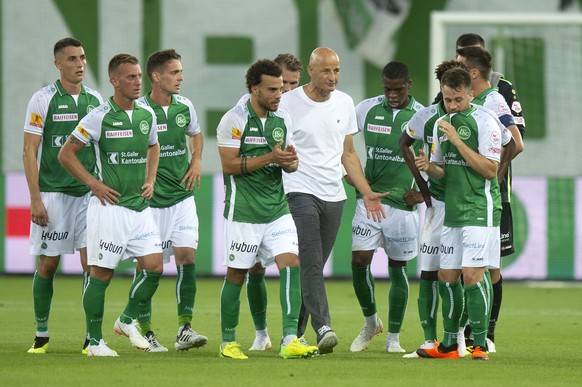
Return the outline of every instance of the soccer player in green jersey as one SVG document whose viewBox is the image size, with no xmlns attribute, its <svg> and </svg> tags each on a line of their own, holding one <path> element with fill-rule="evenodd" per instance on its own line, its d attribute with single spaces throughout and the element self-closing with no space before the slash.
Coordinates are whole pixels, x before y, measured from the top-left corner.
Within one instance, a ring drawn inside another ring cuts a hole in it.
<svg viewBox="0 0 582 387">
<path fill-rule="evenodd" d="M 418 356 L 429 358 L 458 358 L 457 338 L 463 306 L 463 288 L 460 282 L 461 272 L 463 277 L 467 309 L 475 340 L 472 360 L 488 360 L 486 341 L 488 314 L 488 283 L 482 279 L 488 263 L 499 259 L 499 225 L 501 213 L 501 201 L 497 179 L 498 165 L 500 159 L 502 138 L 501 131 L 493 116 L 472 106 L 471 76 L 465 69 L 455 68 L 444 73 L 441 83 L 444 104 L 448 114 L 440 119 L 434 129 L 430 163 L 426 154 L 421 149 L 414 161 L 418 169 L 427 173 L 430 178 L 445 178 L 445 216 L 440 244 L 439 292 L 443 300 L 444 339 L 437 347 L 417 350 Z"/>
<path fill-rule="evenodd" d="M 466 64 L 472 74 L 473 99 L 472 103 L 486 107 L 493 111 L 499 118 L 506 128 L 510 130 L 516 146 L 512 159 L 525 149 L 522 137 L 524 126 L 518 123 L 523 121 L 523 117 L 514 117 L 514 111 L 507 101 L 507 96 L 500 93 L 500 87 L 506 83 L 500 82 L 497 87 L 493 87 L 490 80 L 492 71 L 492 59 L 490 53 L 480 46 L 458 47 L 456 59 Z M 501 241 L 501 256 L 505 256 L 514 252 L 513 239 L 513 224 L 510 204 L 511 170 L 509 165 L 499 177 L 502 200 Z M 488 331 L 487 344 L 490 352 L 496 352 L 494 341 L 494 334 L 502 300 L 502 279 L 500 267 L 500 262 L 489 266 L 490 278 L 493 290 L 493 300 L 491 304 L 491 313 Z"/>
<path fill-rule="evenodd" d="M 193 191 L 200 183 L 203 140 L 195 109 L 189 99 L 179 95 L 183 72 L 180 55 L 172 49 L 153 52 L 147 60 L 146 72 L 152 86 L 151 91 L 137 101 L 150 107 L 156 114 L 158 137 L 161 149 L 154 194 L 150 203 L 162 240 L 164 263 L 168 263 L 173 254 L 177 270 L 176 291 L 178 318 L 178 332 L 174 347 L 178 350 L 185 350 L 206 345 L 207 337 L 199 334 L 191 328 L 196 291 L 195 257 L 198 240 L 199 227 Z M 139 328 L 150 344 L 148 350 L 152 352 L 167 352 L 167 348 L 159 343 L 151 327 L 151 299 L 140 312 L 138 318 Z M 136 272 L 139 276 L 142 272 L 139 263 Z M 190 148 L 191 156 L 187 153 Z M 186 134 L 189 139 L 187 143 Z"/>
<path fill-rule="evenodd" d="M 386 352 L 406 352 L 400 345 L 399 336 L 407 307 L 409 287 L 406 270 L 407 262 L 417 255 L 419 217 L 415 205 L 423 201 L 422 196 L 416 194 L 414 178 L 403 157 L 399 145 L 400 136 L 415 113 L 424 107 L 409 94 L 412 83 L 407 65 L 401 62 L 390 62 L 384 68 L 382 74 L 383 95 L 364 100 L 355 107 L 359 131 L 363 132 L 367 154 L 365 169 L 365 176 L 374 192 L 390 192 L 390 195 L 381 200 L 387 217 L 380 222 L 375 222 L 368 219 L 360 193 L 356 192 L 357 205 L 352 224 L 352 264 L 353 286 L 365 319 L 364 327 L 351 345 L 350 350 L 355 353 L 365 350 L 373 337 L 383 332 L 383 324 L 377 314 L 374 281 L 370 268 L 374 253 L 380 247 L 384 249 L 388 257 L 388 269 L 391 282 L 388 297 L 388 334 L 386 342 Z M 423 144 L 420 140 L 412 145 L 417 150 Z"/>
<path fill-rule="evenodd" d="M 83 292 L 89 279 L 89 268 L 87 264 L 86 241 L 86 210 L 90 195 L 88 187 L 71 176 L 57 161 L 58 152 L 80 120 L 103 101 L 98 92 L 83 85 L 86 68 L 86 57 L 81 42 L 73 38 L 63 38 L 54 45 L 54 63 L 60 74 L 60 78 L 56 82 L 41 89 L 32 96 L 27 108 L 24 130 L 23 163 L 30 194 L 31 227 L 30 232 L 30 253 L 38 257 L 37 269 L 33 280 L 33 298 L 36 327 L 35 341 L 27 353 L 43 354 L 48 351 L 49 335 L 48 322 L 53 292 L 53 280 L 62 254 L 71 254 L 78 249 L 83 273 Z M 83 149 L 79 154 L 84 166 L 91 172 L 95 167 L 95 157 L 92 146 Z M 82 348 L 85 350 L 88 343 L 87 338 Z"/>
<path fill-rule="evenodd" d="M 301 298 L 300 272 L 298 253 L 297 232 L 283 188 L 282 171 L 296 172 L 299 161 L 291 139 L 290 120 L 286 112 L 278 110 L 283 85 L 280 66 L 269 60 L 259 60 L 249 67 L 246 76 L 247 89 L 251 94 L 250 98 L 244 105 L 238 104 L 224 115 L 217 129 L 218 146 L 223 170 L 226 190 L 224 214 L 224 263 L 228 270 L 221 292 L 221 316 L 222 342 L 219 353 L 223 357 L 238 359 L 247 359 L 236 340 L 236 331 L 240 309 L 240 293 L 248 270 L 259 260 L 264 267 L 276 263 L 280 273 L 280 298 L 282 310 L 283 334 L 279 356 L 286 358 L 298 358 L 311 356 L 317 353 L 317 347 L 309 345 L 297 337 L 297 327 Z"/>
<path fill-rule="evenodd" d="M 249 350 L 254 351 L 271 350 L 272 344 L 268 333 L 266 313 L 268 300 L 265 279 L 265 269 L 259 262 L 249 269 L 246 285 L 247 297 L 255 328 L 255 339 Z M 300 79 L 303 68 L 301 62 L 294 55 L 287 53 L 281 53 L 273 61 L 281 66 L 283 83 L 282 93 L 295 89 L 299 84 Z"/>
<path fill-rule="evenodd" d="M 157 138 L 157 124 L 155 114 L 151 108 L 137 102 L 141 88 L 141 70 L 136 57 L 126 54 L 118 54 L 110 60 L 108 69 L 110 81 L 114 88 L 114 95 L 105 103 L 95 109 L 80 122 L 59 153 L 59 161 L 71 174 L 90 188 L 93 194 L 87 212 L 87 244 L 88 262 L 91 266 L 91 276 L 83 298 L 83 303 L 90 340 L 87 356 L 118 356 L 116 351 L 109 348 L 103 338 L 102 329 L 106 290 L 120 261 L 136 258 L 142 270 L 134 279 L 130 289 L 128 304 L 123 312 L 114 323 L 114 332 L 119 335 L 125 335 L 135 347 L 144 350 L 149 348 L 149 341 L 142 336 L 137 327 L 137 318 L 141 304 L 149 302 L 157 288 L 163 269 L 161 240 L 149 203 L 153 195 L 160 150 Z M 99 174 L 97 179 L 81 164 L 77 155 L 90 141 L 95 144 Z"/>
</svg>

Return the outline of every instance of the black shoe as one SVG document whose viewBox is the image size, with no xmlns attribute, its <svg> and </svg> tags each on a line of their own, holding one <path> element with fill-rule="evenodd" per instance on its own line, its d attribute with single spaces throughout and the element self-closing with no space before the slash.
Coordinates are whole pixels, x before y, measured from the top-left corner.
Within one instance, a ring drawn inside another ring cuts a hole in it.
<svg viewBox="0 0 582 387">
<path fill-rule="evenodd" d="M 317 336 L 317 343 L 319 354 L 323 354 L 332 353 L 334 348 L 338 343 L 338 339 L 335 333 L 330 327 L 326 326 L 322 326 L 322 327 L 318 329 Z"/>
</svg>

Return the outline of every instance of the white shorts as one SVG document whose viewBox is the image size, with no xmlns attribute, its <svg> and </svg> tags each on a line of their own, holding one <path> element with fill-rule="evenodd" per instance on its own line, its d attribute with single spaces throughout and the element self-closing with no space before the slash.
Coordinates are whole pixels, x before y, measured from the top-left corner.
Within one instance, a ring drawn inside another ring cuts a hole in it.
<svg viewBox="0 0 582 387">
<path fill-rule="evenodd" d="M 419 256 L 420 268 L 421 271 L 437 271 L 440 266 L 440 245 L 445 209 L 444 202 L 432 198 L 432 207 L 426 209 L 423 225 L 420 238 Z"/>
<path fill-rule="evenodd" d="M 87 246 L 86 235 L 86 214 L 90 193 L 80 197 L 76 197 L 61 193 L 55 192 L 41 192 L 41 199 L 47 212 L 49 222 L 47 227 L 43 227 L 31 222 L 30 233 L 30 254 L 35 255 L 58 256 L 64 254 L 71 254 L 78 250 Z"/>
<path fill-rule="evenodd" d="M 500 249 L 499 227 L 479 227 L 475 226 L 457 227 L 451 227 L 443 226 L 443 230 L 441 238 L 441 247 L 440 251 L 441 255 L 440 267 L 443 269 L 462 269 L 462 267 L 486 267 L 496 261 L 499 263 Z"/>
<path fill-rule="evenodd" d="M 255 224 L 230 221 L 225 219 L 223 227 L 224 237 L 224 251 L 223 264 L 228 267 L 240 269 L 248 269 L 255 265 L 257 261 L 261 263 L 263 267 L 273 264 L 276 256 L 286 253 L 298 255 L 298 240 L 296 227 L 292 217 L 289 213 L 268 224 Z"/>
<path fill-rule="evenodd" d="M 383 247 L 387 255 L 391 259 L 401 261 L 407 261 L 413 259 L 418 254 L 418 234 L 419 216 L 417 211 L 408 211 L 397 209 L 385 204 L 382 205 L 386 214 L 386 218 L 379 222 L 367 218 L 366 210 L 362 199 L 358 199 L 356 205 L 356 209 L 352 223 L 352 251 L 368 251 Z"/>
<path fill-rule="evenodd" d="M 173 256 L 173 247 L 185 247 L 197 249 L 199 232 L 199 225 L 194 197 L 192 196 L 181 201 L 170 207 L 164 208 L 151 208 L 156 223 L 159 231 L 162 243 L 163 257 L 163 263 L 170 263 L 170 257 Z"/>
<path fill-rule="evenodd" d="M 121 206 L 108 204 L 104 206 L 96 197 L 92 197 L 87 211 L 87 244 L 88 264 L 106 268 L 115 269 L 120 261 L 135 257 L 141 257 L 151 254 L 162 253 L 160 236 L 150 207 L 139 212 Z"/>
</svg>

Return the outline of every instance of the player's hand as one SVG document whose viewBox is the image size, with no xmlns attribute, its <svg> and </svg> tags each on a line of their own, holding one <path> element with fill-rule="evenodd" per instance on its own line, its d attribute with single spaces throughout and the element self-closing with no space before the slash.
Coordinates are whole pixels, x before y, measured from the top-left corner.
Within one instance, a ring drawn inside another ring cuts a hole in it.
<svg viewBox="0 0 582 387">
<path fill-rule="evenodd" d="M 141 196 L 150 201 L 152 197 L 153 197 L 155 181 L 146 181 L 141 187 L 142 192 Z"/>
<path fill-rule="evenodd" d="M 443 120 L 439 120 L 437 123 L 438 125 L 439 131 L 443 132 L 448 138 L 452 145 L 458 146 L 462 141 L 458 135 L 458 134 L 455 128 L 452 124 L 448 122 Z"/>
<path fill-rule="evenodd" d="M 30 210 L 31 216 L 31 221 L 36 224 L 42 227 L 46 227 L 49 223 L 48 214 L 45 207 L 43 201 L 39 199 L 31 201 L 31 206 Z"/>
<path fill-rule="evenodd" d="M 104 206 L 108 203 L 114 205 L 119 202 L 118 196 L 122 196 L 118 192 L 109 187 L 99 180 L 95 180 L 95 182 L 90 188 L 93 195 L 99 199 Z"/>
<path fill-rule="evenodd" d="M 279 165 L 283 168 L 287 170 L 294 170 L 293 167 L 296 167 L 299 160 L 296 151 L 294 147 L 287 146 L 285 150 L 281 149 L 282 141 L 281 141 L 274 146 L 272 153 L 272 158 L 273 162 Z"/>
<path fill-rule="evenodd" d="M 423 149 L 419 149 L 419 156 L 415 156 L 414 160 L 415 164 L 419 171 L 426 172 L 429 170 L 430 165 L 429 161 L 428 156 L 424 151 Z"/>
<path fill-rule="evenodd" d="M 425 201 L 422 194 L 418 191 L 412 188 L 410 190 L 403 195 L 403 200 L 404 198 L 407 204 L 407 205 L 411 206 L 422 203 Z"/>
<path fill-rule="evenodd" d="M 372 218 L 374 221 L 379 222 L 386 218 L 386 215 L 383 207 L 382 206 L 381 199 L 389 195 L 389 192 L 381 193 L 371 192 L 363 196 L 363 199 L 367 214 L 368 219 Z"/>
<path fill-rule="evenodd" d="M 188 169 L 182 180 L 180 184 L 183 185 L 185 184 L 185 189 L 189 191 L 195 188 L 200 188 L 201 168 L 201 163 L 200 159 L 192 159 Z"/>
</svg>

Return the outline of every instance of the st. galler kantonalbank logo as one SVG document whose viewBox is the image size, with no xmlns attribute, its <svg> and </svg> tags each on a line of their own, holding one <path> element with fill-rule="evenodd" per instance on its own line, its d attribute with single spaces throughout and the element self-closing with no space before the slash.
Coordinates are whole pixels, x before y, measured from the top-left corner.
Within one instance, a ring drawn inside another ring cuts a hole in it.
<svg viewBox="0 0 582 387">
<path fill-rule="evenodd" d="M 110 164 L 118 165 L 120 162 L 119 152 L 109 152 L 107 153 L 108 163 Z"/>
</svg>

